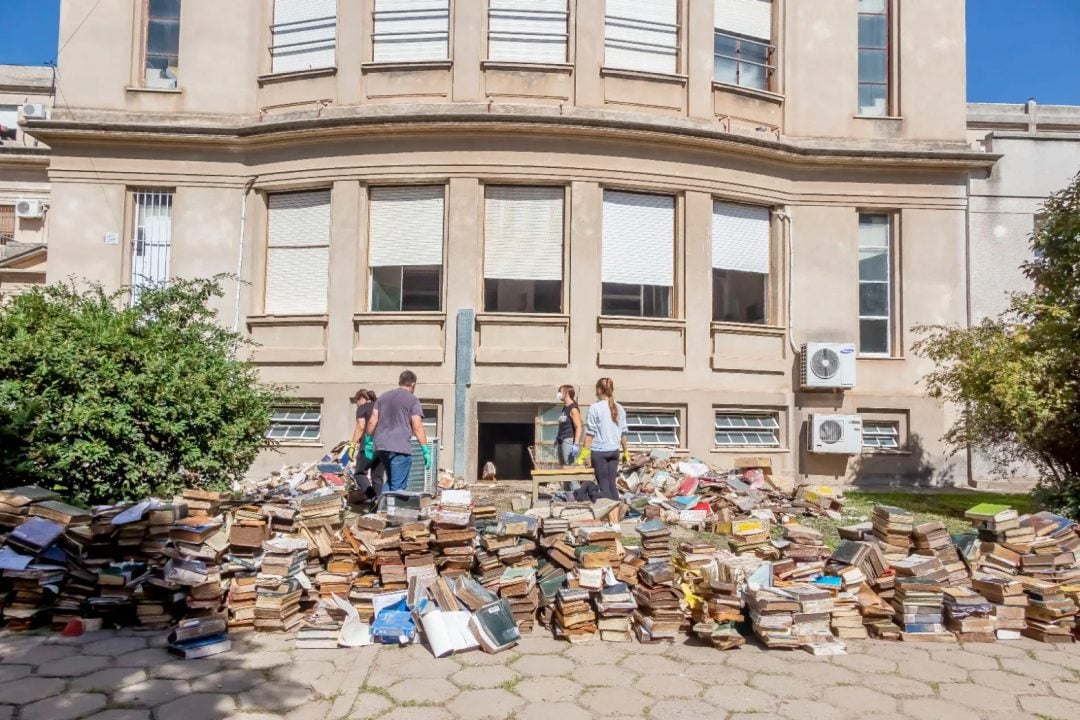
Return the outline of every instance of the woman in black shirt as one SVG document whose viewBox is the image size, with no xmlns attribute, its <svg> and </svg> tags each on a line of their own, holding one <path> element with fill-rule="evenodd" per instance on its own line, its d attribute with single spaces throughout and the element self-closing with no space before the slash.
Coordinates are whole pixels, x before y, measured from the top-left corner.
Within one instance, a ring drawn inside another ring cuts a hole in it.
<svg viewBox="0 0 1080 720">
<path fill-rule="evenodd" d="M 571 385 L 562 385 L 558 389 L 556 398 L 563 404 L 563 410 L 559 417 L 559 422 L 556 440 L 557 455 L 561 464 L 565 466 L 574 464 L 579 453 L 582 440 L 584 427 L 579 407 L 576 401 L 576 389 Z"/>
</svg>

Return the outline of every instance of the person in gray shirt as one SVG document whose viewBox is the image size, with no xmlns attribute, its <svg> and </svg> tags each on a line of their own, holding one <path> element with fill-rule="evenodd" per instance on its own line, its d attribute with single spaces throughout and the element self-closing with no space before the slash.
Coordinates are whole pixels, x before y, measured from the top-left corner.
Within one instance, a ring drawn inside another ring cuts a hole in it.
<svg viewBox="0 0 1080 720">
<path fill-rule="evenodd" d="M 390 491 L 401 491 L 406 488 L 412 461 L 411 439 L 414 435 L 421 446 L 426 469 L 431 467 L 431 454 L 423 422 L 423 412 L 415 393 L 417 377 L 412 371 L 406 370 L 399 375 L 399 387 L 380 395 L 374 405 L 365 431 L 373 437 L 373 443 L 364 452 L 376 454 L 387 471 L 387 486 Z"/>
</svg>

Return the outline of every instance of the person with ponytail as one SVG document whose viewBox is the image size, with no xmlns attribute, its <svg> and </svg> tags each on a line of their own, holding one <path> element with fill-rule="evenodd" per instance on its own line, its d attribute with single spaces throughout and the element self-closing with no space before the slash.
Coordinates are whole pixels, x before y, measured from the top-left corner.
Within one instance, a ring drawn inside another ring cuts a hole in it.
<svg viewBox="0 0 1080 720">
<path fill-rule="evenodd" d="M 579 406 L 576 400 L 576 388 L 572 385 L 561 385 L 557 391 L 556 398 L 563 406 L 560 416 L 556 438 L 556 449 L 559 462 L 565 466 L 574 464 L 580 452 L 583 439 L 583 424 Z"/>
<path fill-rule="evenodd" d="M 619 500 L 616 479 L 620 457 L 620 450 L 624 460 L 628 461 L 626 413 L 622 406 L 614 401 L 614 382 L 609 378 L 602 378 L 596 382 L 596 392 L 597 402 L 590 406 L 587 416 L 585 444 L 578 461 L 580 465 L 591 458 L 595 478 L 603 496 L 613 500 Z"/>
</svg>

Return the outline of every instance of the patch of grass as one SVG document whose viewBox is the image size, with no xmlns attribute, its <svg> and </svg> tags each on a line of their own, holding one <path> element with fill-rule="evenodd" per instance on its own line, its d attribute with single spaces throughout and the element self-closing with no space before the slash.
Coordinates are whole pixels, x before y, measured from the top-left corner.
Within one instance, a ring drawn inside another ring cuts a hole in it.
<svg viewBox="0 0 1080 720">
<path fill-rule="evenodd" d="M 501 682 L 498 687 L 505 690 L 509 692 L 513 692 L 517 685 L 521 682 L 522 678 L 519 675 L 515 677 Z"/>
</svg>

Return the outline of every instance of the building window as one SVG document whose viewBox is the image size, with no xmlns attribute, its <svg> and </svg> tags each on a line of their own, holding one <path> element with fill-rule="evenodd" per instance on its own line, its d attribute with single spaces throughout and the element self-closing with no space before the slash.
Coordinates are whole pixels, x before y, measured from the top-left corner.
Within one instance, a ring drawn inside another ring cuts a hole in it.
<svg viewBox="0 0 1080 720">
<path fill-rule="evenodd" d="M 0 143 L 7 141 L 16 141 L 19 135 L 18 120 L 18 106 L 12 105 L 0 105 Z"/>
<path fill-rule="evenodd" d="M 768 316 L 767 298 L 770 261 L 770 212 L 767 208 L 714 201 L 712 223 L 713 321 L 764 324 Z"/>
<path fill-rule="evenodd" d="M 375 312 L 437 311 L 441 309 L 444 226 L 444 186 L 409 186 L 405 187 L 379 187 L 371 189 L 369 222 L 370 309 Z"/>
<path fill-rule="evenodd" d="M 439 437 L 439 430 L 440 404 L 422 403 L 421 407 L 423 414 L 422 423 L 428 438 L 429 442 Z"/>
<path fill-rule="evenodd" d="M 0 246 L 13 242 L 15 233 L 16 221 L 15 207 L 11 205 L 0 205 Z"/>
<path fill-rule="evenodd" d="M 760 412 L 730 411 L 724 410 L 716 413 L 714 426 L 715 430 L 715 446 L 720 449 L 757 448 L 781 448 L 779 417 L 777 412 Z"/>
<path fill-rule="evenodd" d="M 165 89 L 176 89 L 178 80 L 178 67 L 181 0 L 145 0 L 144 53 L 144 86 L 148 88 Z"/>
<path fill-rule="evenodd" d="M 872 214 L 860 213 L 859 218 L 859 311 L 860 354 L 887 355 L 891 353 L 892 320 L 891 281 L 891 217 L 886 214 Z"/>
<path fill-rule="evenodd" d="M 298 403 L 294 404 L 276 406 L 272 408 L 269 428 L 266 434 L 266 438 L 280 442 L 319 443 L 321 434 L 321 406 L 317 403 Z"/>
<path fill-rule="evenodd" d="M 633 446 L 680 447 L 679 432 L 680 424 L 677 412 L 642 412 L 628 411 L 626 415 L 627 431 L 627 444 Z"/>
<path fill-rule="evenodd" d="M 775 65 L 774 55 L 775 49 L 772 43 L 772 0 L 716 0 L 714 19 L 714 81 L 762 90 L 771 89 Z"/>
<path fill-rule="evenodd" d="M 373 62 L 399 63 L 447 60 L 449 56 L 449 0 L 375 0 L 374 12 L 373 51 Z"/>
<path fill-rule="evenodd" d="M 171 211 L 173 203 L 172 191 L 152 190 L 140 190 L 133 193 L 134 207 L 132 247 L 132 270 L 131 283 L 133 303 L 137 302 L 143 289 L 162 285 L 168 281 L 171 249 Z"/>
<path fill-rule="evenodd" d="M 864 116 L 888 116 L 890 112 L 889 101 L 890 50 L 889 31 L 889 0 L 859 0 L 858 11 L 858 114 Z"/>
<path fill-rule="evenodd" d="M 336 60 L 336 28 L 337 0 L 274 0 L 274 23 L 271 27 L 272 43 L 270 50 L 273 73 L 297 72 L 314 69 L 334 67 Z"/>
<path fill-rule="evenodd" d="M 606 0 L 605 19 L 605 66 L 612 68 L 669 74 L 677 73 L 679 34 L 677 0 Z"/>
<path fill-rule="evenodd" d="M 485 191 L 484 306 L 486 312 L 538 313 L 557 313 L 561 311 L 562 297 L 564 187 L 488 186 Z"/>
<path fill-rule="evenodd" d="M 494 61 L 533 63 L 563 63 L 567 62 L 568 20 L 567 0 L 490 0 L 489 17 L 488 59 Z"/>
<path fill-rule="evenodd" d="M 867 450 L 900 450 L 900 425 L 899 421 L 869 420 L 863 419 L 863 448 Z"/>
<path fill-rule="evenodd" d="M 602 261 L 602 314 L 641 317 L 672 318 L 672 304 L 674 268 L 675 202 L 674 196 L 609 191 L 604 192 L 603 202 Z"/>
<path fill-rule="evenodd" d="M 265 313 L 275 315 L 326 314 L 328 302 L 331 193 L 326 190 L 275 194 L 269 195 L 268 244 L 265 297 Z"/>
</svg>

